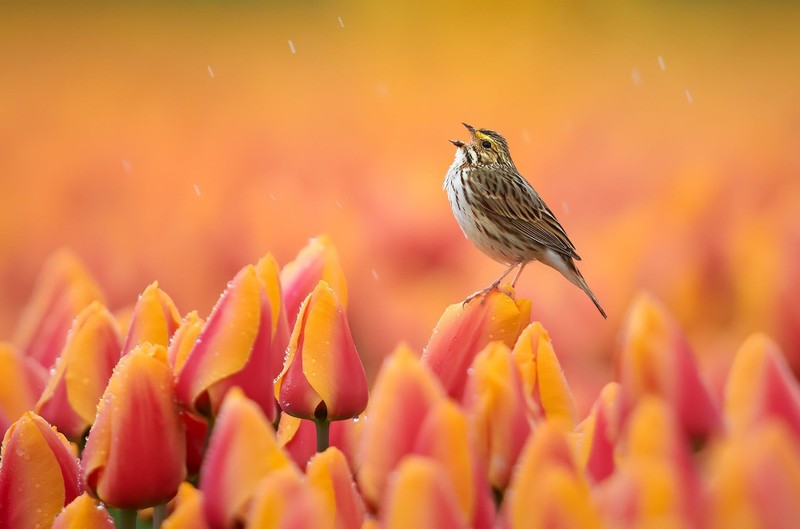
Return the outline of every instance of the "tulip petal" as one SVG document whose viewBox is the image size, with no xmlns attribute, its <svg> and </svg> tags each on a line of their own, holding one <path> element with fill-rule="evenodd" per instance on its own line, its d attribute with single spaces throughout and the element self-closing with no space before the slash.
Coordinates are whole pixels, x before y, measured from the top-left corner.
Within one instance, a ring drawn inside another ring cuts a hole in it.
<svg viewBox="0 0 800 529">
<path fill-rule="evenodd" d="M 174 403 L 173 380 L 166 358 L 166 350 L 163 346 L 144 343 L 138 346 L 122 358 L 116 367 L 100 402 L 96 421 L 90 431 L 83 454 L 83 478 L 88 490 L 105 503 L 119 508 L 136 509 L 156 505 L 172 498 L 186 474 L 185 436 L 183 423 Z"/>
<path fill-rule="evenodd" d="M 248 527 L 254 529 L 334 529 L 334 517 L 320 491 L 303 483 L 301 473 L 295 467 L 285 467 L 277 470 L 264 478 L 256 489 L 248 516 Z"/>
<path fill-rule="evenodd" d="M 740 433 L 752 428 L 760 421 L 768 419 L 782 419 L 800 439 L 800 388 L 777 344 L 764 335 L 757 334 L 748 338 L 742 345 L 737 353 L 729 374 L 726 389 L 725 408 L 726 416 L 734 433 Z"/>
<path fill-rule="evenodd" d="M 232 388 L 227 394 L 220 409 L 201 471 L 200 486 L 205 498 L 205 510 L 208 522 L 213 527 L 230 527 L 238 520 L 244 520 L 246 508 L 258 482 L 273 471 L 291 465 L 291 460 L 277 444 L 273 427 L 256 404 L 247 398 L 239 388 Z"/>
<path fill-rule="evenodd" d="M 418 456 L 410 456 L 401 463 L 388 488 L 386 498 L 383 503 L 382 526 L 388 529 L 404 529 L 408 528 L 427 529 L 455 529 L 468 527 L 451 486 L 440 464 L 432 460 Z"/>
<path fill-rule="evenodd" d="M 199 317 L 197 311 L 190 311 L 183 319 L 172 337 L 168 350 L 168 361 L 176 377 L 180 374 L 189 355 L 198 338 L 205 323 L 203 319 Z"/>
<path fill-rule="evenodd" d="M 619 436 L 620 420 L 620 396 L 619 383 L 611 382 L 604 387 L 592 408 L 589 415 L 578 427 L 580 441 L 577 445 L 581 466 L 592 479 L 597 482 L 604 480 L 612 474 L 615 468 L 615 447 Z"/>
<path fill-rule="evenodd" d="M 0 527 L 19 528 L 49 527 L 58 512 L 81 493 L 78 462 L 73 453 L 72 448 L 64 436 L 51 427 L 45 420 L 32 412 L 27 412 L 9 428 L 4 438 L 0 452 Z"/>
<path fill-rule="evenodd" d="M 374 506 L 378 504 L 385 488 L 388 475 L 407 454 L 412 453 L 416 442 L 416 431 L 436 402 L 444 398 L 444 392 L 434 376 L 407 347 L 401 346 L 385 360 L 377 376 L 371 400 L 366 414 L 361 446 L 358 479 L 362 492 L 367 502 Z"/>
<path fill-rule="evenodd" d="M 121 338 L 116 321 L 111 313 L 99 302 L 93 302 L 77 316 L 70 331 L 64 348 L 57 362 L 55 370 L 36 405 L 35 411 L 73 440 L 80 440 L 95 419 L 97 406 L 114 368 L 120 358 Z"/>
<path fill-rule="evenodd" d="M 158 344 L 168 347 L 170 338 L 180 325 L 180 315 L 172 299 L 162 290 L 158 286 L 157 281 L 150 284 L 139 297 L 134 308 L 123 345 L 123 355 L 128 353 L 139 344 L 146 343 Z"/>
<path fill-rule="evenodd" d="M 281 273 L 281 281 L 283 296 L 289 328 L 294 327 L 302 302 L 321 279 L 330 285 L 337 293 L 342 306 L 346 308 L 348 299 L 345 277 L 336 251 L 327 235 L 322 235 L 310 240 L 306 247 L 301 250 L 295 260 L 285 265 Z"/>
<path fill-rule="evenodd" d="M 273 349 L 277 354 L 271 354 L 270 380 L 275 380 L 283 369 L 284 353 L 288 345 L 290 333 L 286 312 L 283 302 L 282 288 L 280 281 L 280 270 L 276 261 L 272 254 L 268 254 L 258 261 L 255 266 L 256 272 L 265 289 L 271 310 L 272 322 Z"/>
<path fill-rule="evenodd" d="M 287 413 L 301 418 L 338 420 L 356 417 L 366 408 L 368 397 L 366 376 L 363 365 L 354 344 L 344 309 L 335 293 L 327 283 L 320 281 L 302 305 L 298 319 L 291 336 L 283 371 L 276 382 L 275 393 L 281 408 Z M 324 410 L 319 409 L 324 403 Z"/>
<path fill-rule="evenodd" d="M 182 482 L 179 488 L 177 496 L 175 509 L 163 523 L 160 529 L 210 529 L 205 519 L 203 504 L 203 494 L 187 482 Z"/>
<path fill-rule="evenodd" d="M 457 400 L 462 399 L 467 377 L 467 371 L 476 356 L 490 341 L 501 341 L 510 348 L 514 345 L 522 329 L 528 324 L 530 317 L 530 300 L 519 300 L 515 301 L 505 292 L 496 291 L 491 293 L 482 301 L 475 300 L 465 306 L 461 303 L 450 305 L 439 320 L 423 353 L 423 361 L 440 380 L 448 395 Z"/>
<path fill-rule="evenodd" d="M 51 529 L 114 529 L 115 525 L 111 517 L 108 512 L 102 504 L 97 505 L 96 501 L 84 493 L 73 500 L 55 519 Z"/>
<path fill-rule="evenodd" d="M 65 342 L 68 330 L 75 316 L 85 307 L 93 301 L 102 299 L 101 291 L 77 257 L 69 251 L 63 250 L 53 255 L 44 266 L 38 278 L 33 296 L 23 313 L 13 341 L 25 355 L 34 359 L 47 369 L 53 365 Z"/>
<path fill-rule="evenodd" d="M 6 342 L 0 342 L 0 433 L 5 433 L 9 426 L 27 411 L 33 409 L 36 399 L 44 384 L 44 370 L 34 359 L 19 355 L 12 345 Z"/>
<path fill-rule="evenodd" d="M 346 459 L 343 453 L 335 447 L 330 447 L 323 452 L 316 454 L 309 462 L 306 471 L 307 481 L 310 486 L 321 493 L 327 506 L 327 511 L 334 513 L 334 529 L 359 529 L 363 523 L 365 510 L 361 497 L 357 494 L 354 482 Z"/>
</svg>

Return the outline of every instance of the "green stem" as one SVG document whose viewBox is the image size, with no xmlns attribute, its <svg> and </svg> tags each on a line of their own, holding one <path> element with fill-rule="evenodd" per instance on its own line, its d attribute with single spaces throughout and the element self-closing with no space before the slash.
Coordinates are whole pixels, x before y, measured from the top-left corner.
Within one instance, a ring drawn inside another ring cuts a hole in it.
<svg viewBox="0 0 800 529">
<path fill-rule="evenodd" d="M 317 452 L 321 452 L 327 449 L 329 445 L 329 437 L 330 421 L 323 419 L 315 419 L 316 433 L 316 444 Z"/>
<path fill-rule="evenodd" d="M 118 512 L 118 529 L 135 529 L 136 527 L 138 511 L 134 509 L 120 509 Z"/>
<path fill-rule="evenodd" d="M 153 508 L 152 529 L 160 529 L 162 522 L 166 519 L 167 515 L 167 504 L 163 503 L 155 506 Z"/>
</svg>

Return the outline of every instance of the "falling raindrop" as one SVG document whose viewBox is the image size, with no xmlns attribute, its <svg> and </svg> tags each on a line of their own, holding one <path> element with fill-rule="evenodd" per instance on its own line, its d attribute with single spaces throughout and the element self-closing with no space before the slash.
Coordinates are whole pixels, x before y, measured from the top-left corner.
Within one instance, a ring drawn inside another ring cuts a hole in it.
<svg viewBox="0 0 800 529">
<path fill-rule="evenodd" d="M 344 28 L 344 23 L 341 16 L 338 16 L 338 21 L 341 27 Z"/>
<path fill-rule="evenodd" d="M 566 201 L 562 201 L 562 207 L 566 215 L 570 213 L 570 209 Z"/>
<path fill-rule="evenodd" d="M 379 280 L 379 275 L 376 269 L 373 268 L 372 271 L 372 275 L 375 281 Z"/>
<path fill-rule="evenodd" d="M 198 184 L 194 184 L 193 189 L 194 187 L 194 191 L 197 196 L 201 196 L 201 193 Z"/>
<path fill-rule="evenodd" d="M 341 209 L 342 207 L 341 203 L 337 200 L 336 199 L 335 203 L 337 207 Z"/>
<path fill-rule="evenodd" d="M 631 71 L 631 75 L 633 82 L 637 87 L 641 84 L 641 76 L 638 70 L 639 69 L 633 68 Z"/>
<path fill-rule="evenodd" d="M 664 71 L 666 68 L 663 57 L 664 56 L 658 55 L 657 59 L 660 70 Z"/>
<path fill-rule="evenodd" d="M 122 167 L 123 169 L 126 173 L 130 173 L 132 170 L 132 166 L 131 162 L 127 159 L 123 159 L 122 162 Z"/>
<path fill-rule="evenodd" d="M 685 91 L 685 94 L 688 102 L 691 103 L 693 102 L 693 97 L 691 93 L 687 88 Z"/>
<path fill-rule="evenodd" d="M 209 64 L 208 66 L 208 73 L 211 78 L 214 78 L 215 76 L 214 72 L 211 66 Z"/>
<path fill-rule="evenodd" d="M 288 41 L 288 44 L 292 54 L 295 54 L 296 52 L 294 44 L 292 40 L 290 38 Z"/>
</svg>

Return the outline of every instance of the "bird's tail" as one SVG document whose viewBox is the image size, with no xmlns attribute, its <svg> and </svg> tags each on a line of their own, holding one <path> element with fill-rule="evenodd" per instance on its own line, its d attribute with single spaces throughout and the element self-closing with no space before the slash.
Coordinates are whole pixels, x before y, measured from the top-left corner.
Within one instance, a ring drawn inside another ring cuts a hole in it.
<svg viewBox="0 0 800 529">
<path fill-rule="evenodd" d="M 602 316 L 607 320 L 607 315 L 601 306 L 572 259 L 567 259 L 569 267 L 573 273 L 567 276 L 570 281 L 584 291 L 590 298 Z"/>
</svg>

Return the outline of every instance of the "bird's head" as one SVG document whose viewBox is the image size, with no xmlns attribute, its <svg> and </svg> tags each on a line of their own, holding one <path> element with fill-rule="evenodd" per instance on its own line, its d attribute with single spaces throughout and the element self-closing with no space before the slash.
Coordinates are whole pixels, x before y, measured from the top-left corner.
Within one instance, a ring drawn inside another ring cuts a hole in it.
<svg viewBox="0 0 800 529">
<path fill-rule="evenodd" d="M 459 140 L 450 140 L 459 150 L 463 149 L 467 161 L 472 165 L 480 165 L 503 164 L 513 166 L 507 143 L 504 137 L 495 131 L 487 129 L 476 129 L 470 125 L 463 123 L 470 133 L 471 137 L 470 142 L 463 142 Z"/>
</svg>

